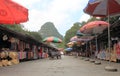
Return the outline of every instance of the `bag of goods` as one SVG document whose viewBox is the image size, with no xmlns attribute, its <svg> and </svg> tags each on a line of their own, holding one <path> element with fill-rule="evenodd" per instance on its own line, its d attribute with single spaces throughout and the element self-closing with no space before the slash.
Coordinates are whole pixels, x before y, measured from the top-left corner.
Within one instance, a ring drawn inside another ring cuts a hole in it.
<svg viewBox="0 0 120 76">
<path fill-rule="evenodd" d="M 2 64 L 3 66 L 7 66 L 8 64 L 8 60 L 2 60 Z"/>
<path fill-rule="evenodd" d="M 6 58 L 6 53 L 5 52 L 1 52 L 1 58 Z"/>
<path fill-rule="evenodd" d="M 17 59 L 13 59 L 10 61 L 14 64 L 18 64 L 19 62 L 19 60 Z"/>
<path fill-rule="evenodd" d="M 12 65 L 12 62 L 10 61 L 9 60 L 7 65 L 10 66 Z"/>
<path fill-rule="evenodd" d="M 3 66 L 1 60 L 0 63 L 0 67 L 2 67 Z"/>
<path fill-rule="evenodd" d="M 18 59 L 18 54 L 15 52 L 9 52 L 9 57 L 13 59 Z"/>
</svg>

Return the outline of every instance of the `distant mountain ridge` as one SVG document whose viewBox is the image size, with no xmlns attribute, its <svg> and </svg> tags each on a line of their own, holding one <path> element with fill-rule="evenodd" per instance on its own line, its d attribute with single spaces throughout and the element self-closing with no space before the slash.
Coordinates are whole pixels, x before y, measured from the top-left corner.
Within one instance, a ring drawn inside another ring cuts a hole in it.
<svg viewBox="0 0 120 76">
<path fill-rule="evenodd" d="M 63 37 L 58 31 L 52 22 L 45 22 L 47 23 L 43 24 L 41 28 L 38 32 L 38 34 L 39 32 L 44 40 L 45 37 L 49 37 L 52 36 L 57 37 L 61 39 L 63 39 Z"/>
</svg>

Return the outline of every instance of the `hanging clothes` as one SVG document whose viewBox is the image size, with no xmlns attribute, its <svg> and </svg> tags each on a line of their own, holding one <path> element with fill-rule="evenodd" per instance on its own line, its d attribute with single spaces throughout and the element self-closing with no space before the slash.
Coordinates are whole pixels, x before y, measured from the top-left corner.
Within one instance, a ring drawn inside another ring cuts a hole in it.
<svg viewBox="0 0 120 76">
<path fill-rule="evenodd" d="M 39 57 L 42 58 L 42 56 L 43 50 L 42 52 L 43 48 L 41 46 L 39 52 Z"/>
<path fill-rule="evenodd" d="M 117 59 L 119 59 L 120 61 L 120 41 L 119 41 L 116 46 L 116 51 Z"/>
</svg>

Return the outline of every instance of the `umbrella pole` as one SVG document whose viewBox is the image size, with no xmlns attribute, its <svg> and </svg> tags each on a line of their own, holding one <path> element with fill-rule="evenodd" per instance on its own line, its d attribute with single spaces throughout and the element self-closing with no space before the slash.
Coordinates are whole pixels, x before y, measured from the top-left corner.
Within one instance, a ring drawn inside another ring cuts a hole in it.
<svg viewBox="0 0 120 76">
<path fill-rule="evenodd" d="M 87 51 L 87 41 L 86 43 L 86 53 Z"/>
<path fill-rule="evenodd" d="M 96 52 L 98 52 L 98 46 L 97 35 L 95 35 L 96 43 L 96 51 L 94 55 L 95 55 L 96 55 Z M 96 60 L 96 57 L 94 56 L 95 58 Z"/>
<path fill-rule="evenodd" d="M 96 55 L 96 53 L 97 51 L 98 53 L 98 43 L 97 38 L 97 34 L 95 35 L 96 43 L 96 50 L 95 55 L 94 53 L 95 56 L 93 57 L 96 59 L 96 57 L 95 58 Z M 95 60 L 94 61 L 96 65 L 100 65 L 102 63 L 100 61 L 96 60 Z"/>
<path fill-rule="evenodd" d="M 114 67 L 110 65 L 111 61 L 110 63 L 111 55 L 111 51 L 110 47 L 111 43 L 110 38 L 110 24 L 108 27 L 108 54 L 109 52 L 108 56 L 109 54 L 109 59 L 108 66 L 105 67 L 105 70 L 110 71 L 117 71 L 117 68 Z M 108 22 L 110 22 L 109 12 L 108 15 Z"/>
<path fill-rule="evenodd" d="M 90 51 L 91 55 L 90 55 L 92 58 L 92 52 L 91 41 L 90 42 Z"/>
<path fill-rule="evenodd" d="M 87 50 L 87 46 L 88 48 L 87 44 L 87 40 L 86 43 L 86 55 L 88 51 Z"/>
<path fill-rule="evenodd" d="M 98 45 L 97 38 L 97 34 L 96 36 L 96 51 L 98 51 Z"/>
<path fill-rule="evenodd" d="M 109 59 L 109 65 L 110 63 L 111 55 L 110 52 L 111 54 L 110 43 L 111 45 L 110 36 L 110 24 L 108 27 L 108 47 Z M 108 17 L 108 23 L 110 20 L 108 15 Z"/>
</svg>

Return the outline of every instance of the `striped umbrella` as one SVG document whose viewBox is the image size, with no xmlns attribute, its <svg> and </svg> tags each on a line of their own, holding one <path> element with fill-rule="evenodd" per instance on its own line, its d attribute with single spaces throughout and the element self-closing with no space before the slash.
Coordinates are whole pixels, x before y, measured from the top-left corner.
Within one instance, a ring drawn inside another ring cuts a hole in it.
<svg viewBox="0 0 120 76">
<path fill-rule="evenodd" d="M 88 4 L 84 10 L 84 12 L 88 14 L 93 16 L 106 17 L 106 16 L 120 14 L 120 0 L 89 0 Z"/>
<path fill-rule="evenodd" d="M 51 36 L 52 37 L 45 37 L 47 38 L 43 39 L 43 42 L 50 42 L 57 43 L 61 43 L 63 41 L 59 38 L 55 37 Z"/>
</svg>

